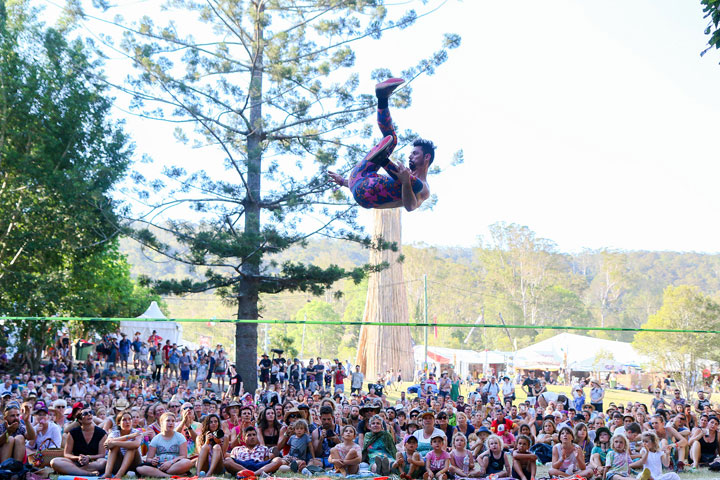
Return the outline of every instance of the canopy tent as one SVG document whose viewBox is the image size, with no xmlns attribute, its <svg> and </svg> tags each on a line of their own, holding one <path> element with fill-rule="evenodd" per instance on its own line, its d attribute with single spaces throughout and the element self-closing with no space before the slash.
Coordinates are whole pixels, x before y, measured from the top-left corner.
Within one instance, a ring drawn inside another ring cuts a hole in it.
<svg viewBox="0 0 720 480">
<path fill-rule="evenodd" d="M 567 333 L 563 333 L 517 351 L 514 360 L 515 369 L 538 370 L 557 370 L 567 368 L 578 371 L 610 371 L 621 370 L 631 366 L 636 368 L 642 364 L 648 363 L 649 359 L 636 351 L 630 343 L 614 341 Z"/>
<path fill-rule="evenodd" d="M 503 366 L 509 362 L 512 354 L 496 351 L 478 351 L 429 346 L 427 358 L 429 363 L 434 363 L 440 365 L 453 365 L 453 369 L 461 378 L 465 378 L 471 371 L 471 365 L 482 366 L 483 369 L 492 366 L 498 370 L 498 366 Z M 415 365 L 422 366 L 425 361 L 425 349 L 424 345 L 416 345 L 414 348 Z"/>
<path fill-rule="evenodd" d="M 131 340 L 136 332 L 140 332 L 140 337 L 142 341 L 147 341 L 154 329 L 162 339 L 163 345 L 167 339 L 172 343 L 180 344 L 182 341 L 182 326 L 176 322 L 162 321 L 122 321 L 120 324 L 120 331 L 128 336 Z M 165 319 L 167 318 L 162 312 L 156 302 L 153 300 L 147 310 L 141 315 L 135 318 L 142 319 Z"/>
</svg>

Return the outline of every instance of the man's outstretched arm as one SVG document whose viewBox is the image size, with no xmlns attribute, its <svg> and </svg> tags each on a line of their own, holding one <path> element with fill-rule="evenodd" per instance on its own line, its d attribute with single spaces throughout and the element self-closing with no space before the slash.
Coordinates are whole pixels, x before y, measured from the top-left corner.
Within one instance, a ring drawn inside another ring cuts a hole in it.
<svg viewBox="0 0 720 480">
<path fill-rule="evenodd" d="M 341 186 L 348 187 L 348 180 L 339 174 L 328 170 L 328 174 L 333 181 L 337 184 Z"/>
</svg>

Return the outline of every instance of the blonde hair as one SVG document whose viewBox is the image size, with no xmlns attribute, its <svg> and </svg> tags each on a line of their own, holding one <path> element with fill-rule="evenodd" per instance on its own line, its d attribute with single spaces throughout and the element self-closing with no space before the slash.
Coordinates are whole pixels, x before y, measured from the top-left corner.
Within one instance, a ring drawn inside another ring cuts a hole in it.
<svg viewBox="0 0 720 480">
<path fill-rule="evenodd" d="M 465 442 L 466 448 L 468 445 L 468 440 L 464 434 L 458 431 L 453 436 L 451 441 L 453 448 L 456 439 L 461 439 Z"/>
<path fill-rule="evenodd" d="M 658 449 L 659 441 L 657 434 L 653 431 L 647 431 L 642 434 L 642 440 L 647 440 L 650 444 L 650 451 L 655 453 Z"/>
<path fill-rule="evenodd" d="M 611 443 L 612 449 L 615 450 L 614 445 L 614 441 L 617 439 L 622 439 L 625 445 L 624 451 L 617 453 L 627 453 L 629 449 L 629 442 L 627 438 L 624 434 L 620 433 L 617 433 L 612 436 Z"/>
<path fill-rule="evenodd" d="M 293 430 L 294 430 L 299 426 L 303 427 L 306 433 L 309 433 L 309 427 L 307 421 L 304 419 L 297 419 L 293 424 Z"/>
<path fill-rule="evenodd" d="M 500 447 L 500 451 L 504 449 L 504 443 L 501 437 L 495 434 L 489 435 L 485 442 L 485 445 L 489 446 L 491 440 L 495 440 L 499 443 Z"/>
<path fill-rule="evenodd" d="M 173 419 L 176 419 L 176 417 L 174 413 L 172 412 L 164 412 L 160 417 L 158 421 L 159 424 L 164 425 L 166 421 L 169 417 L 173 417 Z"/>
</svg>

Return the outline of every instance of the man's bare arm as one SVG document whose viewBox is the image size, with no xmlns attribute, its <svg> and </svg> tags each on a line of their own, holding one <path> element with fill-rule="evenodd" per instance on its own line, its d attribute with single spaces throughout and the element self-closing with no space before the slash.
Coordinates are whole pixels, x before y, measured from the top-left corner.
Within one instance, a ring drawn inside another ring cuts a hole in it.
<svg viewBox="0 0 720 480">
<path fill-rule="evenodd" d="M 422 204 L 422 200 L 414 193 L 412 185 L 413 179 L 411 172 L 407 167 L 402 164 L 397 164 L 397 175 L 402 184 L 402 200 L 404 208 L 409 212 L 415 210 Z"/>
<path fill-rule="evenodd" d="M 343 177 L 337 173 L 336 172 L 328 171 L 328 174 L 333 181 L 337 184 L 341 186 L 348 187 L 348 180 Z"/>
</svg>

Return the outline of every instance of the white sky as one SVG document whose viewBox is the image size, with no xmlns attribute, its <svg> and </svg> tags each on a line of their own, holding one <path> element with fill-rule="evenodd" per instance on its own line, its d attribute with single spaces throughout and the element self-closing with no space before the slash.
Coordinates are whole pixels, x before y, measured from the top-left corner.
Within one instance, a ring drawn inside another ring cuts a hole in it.
<svg viewBox="0 0 720 480">
<path fill-rule="evenodd" d="M 371 42 L 359 48 L 357 67 L 361 72 L 379 66 L 403 68 L 436 50 L 445 31 L 462 35 L 462 47 L 450 52 L 450 59 L 434 76 L 418 78 L 413 84 L 413 107 L 392 114 L 400 129 L 411 128 L 438 144 L 436 163 L 446 167 L 455 151 L 464 148 L 465 164 L 430 178 L 431 190 L 439 196 L 438 205 L 431 211 L 404 215 L 404 243 L 474 246 L 488 225 L 501 220 L 527 225 L 539 235 L 556 241 L 562 251 L 579 251 L 582 247 L 720 252 L 720 196 L 715 185 L 720 175 L 716 130 L 720 116 L 720 67 L 717 53 L 699 56 L 707 41 L 699 2 L 668 0 L 632 0 L 523 2 L 451 0 L 442 9 L 407 30 L 386 35 L 381 42 Z M 165 126 L 131 118 L 126 129 L 137 144 L 137 153 L 150 153 L 158 165 L 173 164 L 180 151 Z M 369 228 L 373 216 L 364 212 L 361 218 Z M 140 3 L 146 9 L 154 0 Z"/>
</svg>

